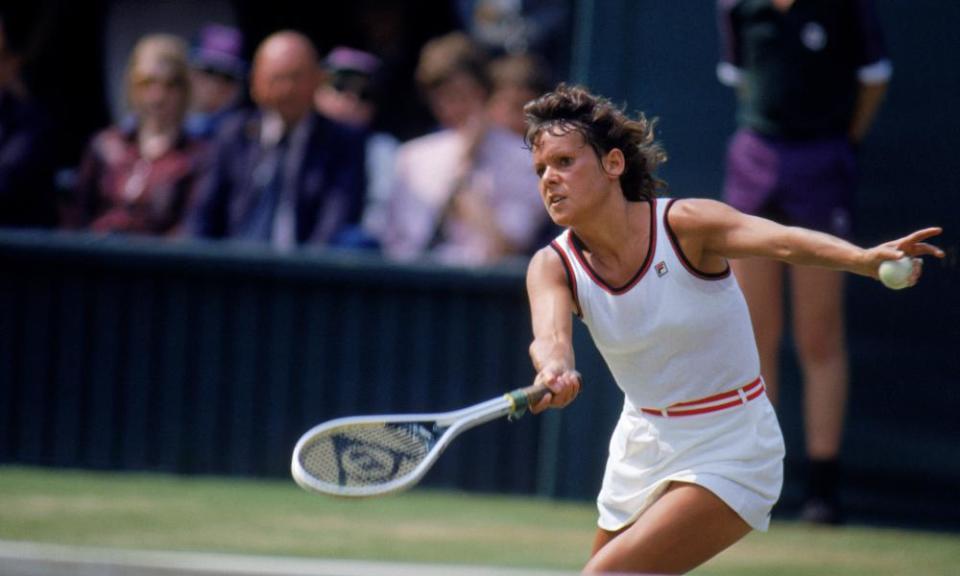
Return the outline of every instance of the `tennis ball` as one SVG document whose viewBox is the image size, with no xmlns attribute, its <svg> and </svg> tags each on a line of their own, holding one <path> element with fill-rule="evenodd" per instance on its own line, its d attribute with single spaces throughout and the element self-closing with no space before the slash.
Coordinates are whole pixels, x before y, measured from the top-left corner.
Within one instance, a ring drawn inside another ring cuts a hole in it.
<svg viewBox="0 0 960 576">
<path fill-rule="evenodd" d="M 907 287 L 913 270 L 913 259 L 908 255 L 896 260 L 890 260 L 882 262 L 879 268 L 879 277 L 882 283 L 890 289 L 899 290 Z"/>
</svg>

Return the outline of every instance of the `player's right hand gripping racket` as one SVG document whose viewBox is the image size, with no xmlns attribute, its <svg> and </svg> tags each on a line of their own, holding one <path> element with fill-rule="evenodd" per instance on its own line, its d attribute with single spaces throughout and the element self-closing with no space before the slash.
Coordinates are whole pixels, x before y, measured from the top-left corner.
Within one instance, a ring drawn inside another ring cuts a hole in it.
<svg viewBox="0 0 960 576">
<path fill-rule="evenodd" d="M 445 413 L 346 417 L 328 421 L 309 430 L 300 438 L 294 449 L 291 466 L 293 478 L 302 488 L 330 495 L 346 497 L 364 497 L 382 495 L 410 488 L 420 480 L 454 438 L 465 430 L 504 416 L 519 417 L 530 406 L 535 404 L 549 391 L 543 385 L 533 385 L 466 408 Z"/>
</svg>

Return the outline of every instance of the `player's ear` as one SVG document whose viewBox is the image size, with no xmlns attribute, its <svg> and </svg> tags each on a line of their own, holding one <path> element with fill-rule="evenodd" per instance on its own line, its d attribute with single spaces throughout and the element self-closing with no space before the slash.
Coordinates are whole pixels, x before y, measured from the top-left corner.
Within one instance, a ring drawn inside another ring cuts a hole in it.
<svg viewBox="0 0 960 576">
<path fill-rule="evenodd" d="M 618 178 L 622 175 L 625 169 L 625 157 L 622 151 L 618 148 L 614 148 L 601 158 L 602 165 L 606 173 L 610 176 Z"/>
</svg>

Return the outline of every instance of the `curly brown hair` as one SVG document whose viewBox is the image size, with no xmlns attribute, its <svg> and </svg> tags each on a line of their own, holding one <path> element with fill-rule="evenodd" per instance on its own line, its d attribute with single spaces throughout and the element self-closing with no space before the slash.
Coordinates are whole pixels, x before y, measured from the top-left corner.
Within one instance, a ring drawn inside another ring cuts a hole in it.
<svg viewBox="0 0 960 576">
<path fill-rule="evenodd" d="M 631 201 L 650 200 L 667 184 L 655 176 L 656 169 L 667 160 L 666 152 L 655 139 L 654 130 L 656 119 L 648 120 L 642 112 L 636 119 L 631 119 L 624 111 L 605 98 L 591 93 L 584 87 L 561 84 L 554 90 L 524 105 L 528 129 L 525 136 L 526 145 L 531 149 L 537 146 L 540 136 L 545 132 L 555 135 L 562 135 L 574 131 L 579 132 L 600 158 L 614 149 L 621 149 L 625 158 L 625 169 L 620 178 L 621 187 L 626 198 Z"/>
</svg>

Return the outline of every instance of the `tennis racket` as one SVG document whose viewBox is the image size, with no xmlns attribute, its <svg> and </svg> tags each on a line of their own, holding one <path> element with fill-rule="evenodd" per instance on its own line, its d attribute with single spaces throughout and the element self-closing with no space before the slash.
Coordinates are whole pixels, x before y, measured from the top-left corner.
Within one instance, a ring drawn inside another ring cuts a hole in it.
<svg viewBox="0 0 960 576">
<path fill-rule="evenodd" d="M 549 391 L 545 386 L 535 384 L 459 410 L 442 413 L 345 417 L 323 423 L 307 431 L 298 441 L 293 452 L 291 468 L 293 478 L 304 489 L 325 494 L 344 497 L 365 497 L 382 495 L 408 489 L 420 480 L 454 438 L 466 430 L 504 416 L 517 419 L 532 405 L 536 404 Z"/>
</svg>

